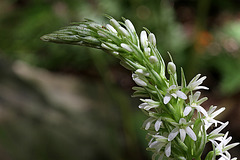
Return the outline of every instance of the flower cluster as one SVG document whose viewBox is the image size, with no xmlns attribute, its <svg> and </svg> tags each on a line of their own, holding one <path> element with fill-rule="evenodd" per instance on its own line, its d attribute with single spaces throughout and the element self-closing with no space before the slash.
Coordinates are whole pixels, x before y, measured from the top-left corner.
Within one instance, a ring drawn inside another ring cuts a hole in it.
<svg viewBox="0 0 240 160">
<path fill-rule="evenodd" d="M 148 117 L 143 124 L 143 129 L 148 131 L 147 137 L 148 141 L 148 150 L 153 151 L 152 159 L 178 159 L 185 160 L 200 159 L 206 143 L 212 143 L 214 149 L 208 153 L 205 159 L 208 160 L 216 159 L 216 156 L 220 156 L 220 160 L 230 160 L 231 156 L 228 151 L 240 143 L 228 144 L 231 139 L 228 135 L 228 132 L 224 134 L 220 132 L 227 126 L 228 122 L 224 122 L 213 119 L 225 109 L 223 108 L 216 110 L 217 106 L 211 106 L 207 112 L 201 105 L 207 99 L 206 97 L 200 98 L 201 94 L 200 89 L 209 89 L 201 85 L 207 76 L 196 75 L 187 85 L 183 69 L 181 69 L 181 84 L 178 84 L 176 67 L 170 55 L 171 62 L 166 66 L 164 61 L 156 46 L 156 39 L 155 35 L 145 28 L 138 36 L 134 27 L 130 20 L 123 19 L 124 22 L 118 22 L 113 18 L 108 16 L 110 23 L 104 26 L 98 24 L 90 20 L 86 20 L 82 22 L 72 24 L 72 25 L 47 35 L 41 37 L 42 40 L 51 42 L 81 45 L 101 49 L 119 59 L 120 64 L 132 72 L 132 79 L 138 86 L 133 88 L 134 92 L 132 97 L 141 97 L 142 103 L 138 106 Z M 212 132 L 208 131 L 213 124 L 215 128 Z"/>
</svg>

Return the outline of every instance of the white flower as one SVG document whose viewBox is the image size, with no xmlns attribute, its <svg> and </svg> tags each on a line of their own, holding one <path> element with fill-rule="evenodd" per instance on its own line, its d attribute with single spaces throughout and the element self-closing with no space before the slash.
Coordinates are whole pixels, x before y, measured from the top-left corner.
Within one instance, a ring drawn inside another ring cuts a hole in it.
<svg viewBox="0 0 240 160">
<path fill-rule="evenodd" d="M 152 122 L 156 121 L 155 120 L 155 118 L 151 117 L 146 120 L 144 122 L 142 126 L 145 130 L 148 130 L 151 126 Z"/>
<path fill-rule="evenodd" d="M 141 104 L 140 103 L 139 108 L 142 109 L 147 110 L 147 111 L 153 108 L 155 108 L 159 107 L 159 102 L 157 102 L 151 99 L 141 99 L 141 101 L 145 102 Z"/>
<path fill-rule="evenodd" d="M 151 126 L 151 124 L 155 121 L 154 127 L 155 131 L 159 131 L 161 124 L 162 124 L 161 117 L 157 119 L 152 117 L 151 117 L 146 120 L 144 122 L 142 126 L 145 130 L 148 130 Z"/>
<path fill-rule="evenodd" d="M 194 95 L 190 95 L 189 98 L 190 102 L 189 105 L 187 105 L 183 112 L 184 116 L 187 116 L 192 110 L 193 109 L 195 108 L 197 111 L 203 113 L 205 117 L 206 116 L 207 117 L 208 115 L 206 110 L 201 106 L 199 105 L 208 99 L 206 97 L 199 100 L 198 100 L 200 96 L 201 92 L 197 91 Z"/>
<path fill-rule="evenodd" d="M 193 79 L 192 79 L 187 87 L 190 91 L 201 89 L 205 89 L 208 90 L 209 88 L 204 86 L 200 86 L 206 78 L 206 76 L 204 76 L 201 78 L 200 79 L 201 74 L 196 75 Z"/>
<path fill-rule="evenodd" d="M 160 152 L 160 151 L 165 145 L 165 149 L 164 151 L 166 156 L 169 157 L 170 157 L 171 153 L 171 142 L 169 142 L 167 138 L 163 136 L 159 135 L 155 135 L 153 136 L 155 139 L 155 141 L 151 142 L 153 141 L 150 141 L 149 146 L 149 148 L 153 148 L 157 151 L 155 152 Z M 163 157 L 162 155 L 159 157 Z"/>
<path fill-rule="evenodd" d="M 179 124 L 175 127 L 177 128 L 174 128 L 168 136 L 168 141 L 172 141 L 178 134 L 179 132 L 180 134 L 180 138 L 183 143 L 184 141 L 187 133 L 195 142 L 197 139 L 197 138 L 195 134 L 191 128 L 191 127 L 188 126 L 188 124 L 186 124 L 186 120 L 183 118 L 182 117 L 179 121 Z"/>
<path fill-rule="evenodd" d="M 223 123 L 219 121 L 214 119 L 215 117 L 225 110 L 225 108 L 223 107 L 219 109 L 216 111 L 215 111 L 217 107 L 218 106 L 211 106 L 209 110 L 207 112 L 207 116 L 203 117 L 203 120 L 205 124 L 205 129 L 207 130 L 212 124 L 216 124 L 214 125 L 217 126 L 217 123 L 223 124 Z"/>
<path fill-rule="evenodd" d="M 164 104 L 166 104 L 170 101 L 172 97 L 176 98 L 178 97 L 182 99 L 187 99 L 187 96 L 181 91 L 178 90 L 182 87 L 178 87 L 175 85 L 170 86 L 167 90 L 167 92 L 164 98 Z"/>
<path fill-rule="evenodd" d="M 223 136 L 225 137 L 220 137 L 215 139 L 217 140 L 212 143 L 215 145 L 217 153 L 217 155 L 219 155 L 222 157 L 219 159 L 226 160 L 231 160 L 231 156 L 229 152 L 227 151 L 234 147 L 238 145 L 239 145 L 239 143 L 227 144 L 231 141 L 232 137 L 231 136 L 227 138 L 228 134 L 228 132 Z M 215 142 L 218 141 L 219 141 L 219 143 Z"/>
</svg>

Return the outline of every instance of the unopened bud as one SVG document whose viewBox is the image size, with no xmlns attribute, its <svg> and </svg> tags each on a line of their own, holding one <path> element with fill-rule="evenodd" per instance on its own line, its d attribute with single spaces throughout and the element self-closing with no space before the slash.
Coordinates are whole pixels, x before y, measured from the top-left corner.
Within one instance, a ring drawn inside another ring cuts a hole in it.
<svg viewBox="0 0 240 160">
<path fill-rule="evenodd" d="M 132 74 L 132 77 L 136 84 L 143 87 L 147 86 L 146 80 L 147 82 L 146 78 L 139 76 L 136 74 Z"/>
<path fill-rule="evenodd" d="M 112 50 L 110 47 L 103 43 L 102 42 L 101 47 L 108 50 Z"/>
<path fill-rule="evenodd" d="M 176 67 L 174 63 L 173 62 L 169 62 L 167 68 L 169 74 L 175 74 L 176 72 Z"/>
<path fill-rule="evenodd" d="M 113 55 L 118 56 L 119 54 L 119 52 L 115 51 L 112 52 Z"/>
<path fill-rule="evenodd" d="M 143 48 L 147 48 L 148 46 L 148 40 L 146 31 L 142 31 L 140 35 L 140 41 Z"/>
<path fill-rule="evenodd" d="M 119 29 L 117 28 L 121 27 L 119 23 L 114 19 L 112 19 L 114 18 L 110 19 L 110 23 L 115 29 Z"/>
<path fill-rule="evenodd" d="M 124 28 L 122 27 L 117 28 L 119 29 L 119 31 L 123 36 L 128 37 L 130 36 L 128 31 Z"/>
<path fill-rule="evenodd" d="M 150 56 L 149 59 L 150 63 L 154 64 L 158 62 L 158 60 L 156 56 Z"/>
<path fill-rule="evenodd" d="M 107 38 L 107 36 L 101 31 L 97 31 L 98 35 L 102 37 Z"/>
<path fill-rule="evenodd" d="M 154 46 L 156 46 L 156 38 L 154 34 L 152 33 L 150 33 L 148 37 L 149 42 Z"/>
<path fill-rule="evenodd" d="M 126 26 L 134 33 L 136 32 L 134 27 L 130 20 L 127 19 L 125 22 Z"/>
<path fill-rule="evenodd" d="M 114 27 L 109 24 L 107 24 L 106 27 L 110 32 L 117 34 L 117 32 L 114 28 Z"/>
<path fill-rule="evenodd" d="M 137 74 L 141 76 L 149 76 L 149 73 L 146 71 L 142 69 L 138 69 L 134 72 Z"/>
<path fill-rule="evenodd" d="M 132 50 L 129 45 L 125 44 L 126 43 L 121 43 L 121 47 L 130 52 L 132 52 Z"/>
<path fill-rule="evenodd" d="M 150 56 L 151 49 L 148 47 L 146 48 L 144 48 L 144 52 L 146 56 Z"/>
</svg>

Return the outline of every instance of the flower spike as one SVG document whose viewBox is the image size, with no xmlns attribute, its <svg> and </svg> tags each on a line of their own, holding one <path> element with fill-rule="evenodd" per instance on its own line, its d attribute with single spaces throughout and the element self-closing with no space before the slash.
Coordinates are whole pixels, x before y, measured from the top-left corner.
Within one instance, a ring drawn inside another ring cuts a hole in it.
<svg viewBox="0 0 240 160">
<path fill-rule="evenodd" d="M 229 144 L 231 137 L 228 137 L 228 132 L 224 134 L 220 132 L 229 124 L 215 119 L 216 116 L 223 112 L 225 108 L 221 108 L 216 111 L 217 106 L 211 106 L 208 111 L 201 105 L 208 98 L 200 98 L 201 92 L 195 90 L 205 89 L 209 88 L 201 85 L 206 78 L 206 76 L 201 77 L 198 73 L 188 84 L 182 68 L 181 69 L 181 84 L 179 85 L 176 67 L 170 54 L 169 55 L 171 61 L 165 68 L 165 62 L 157 48 L 155 35 L 146 28 L 138 36 L 134 26 L 130 20 L 123 18 L 124 23 L 116 20 L 110 16 L 106 16 L 109 20 L 109 24 L 103 25 L 87 19 L 84 21 L 72 24 L 62 29 L 41 37 L 42 41 L 70 44 L 90 47 L 100 49 L 110 54 L 119 59 L 122 66 L 131 71 L 133 80 L 138 87 L 133 87 L 134 92 L 132 97 L 140 97 L 145 99 L 139 99 L 143 102 L 138 107 L 148 116 L 141 127 L 148 132 L 146 137 L 148 141 L 148 150 L 153 151 L 152 160 L 176 160 L 174 159 L 184 160 L 201 159 L 201 154 L 207 142 L 213 144 L 213 150 L 208 153 L 206 160 L 211 159 L 215 159 L 216 155 L 222 160 L 236 159 L 231 157 L 229 150 L 240 143 L 235 143 Z M 214 124 L 216 128 L 212 131 L 208 131 L 209 127 Z M 165 73 L 166 70 L 169 75 Z"/>
</svg>

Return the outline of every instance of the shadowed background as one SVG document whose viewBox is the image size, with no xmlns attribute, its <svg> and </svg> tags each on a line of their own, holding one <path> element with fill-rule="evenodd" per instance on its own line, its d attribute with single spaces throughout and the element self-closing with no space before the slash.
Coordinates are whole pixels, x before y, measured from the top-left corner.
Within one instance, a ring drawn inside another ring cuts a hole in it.
<svg viewBox="0 0 240 160">
<path fill-rule="evenodd" d="M 0 160 L 93 160 L 97 159 L 108 160 L 145 160 L 150 159 L 151 153 L 146 151 L 145 131 L 141 129 L 141 125 L 146 118 L 142 112 L 137 107 L 140 102 L 137 98 L 131 98 L 133 83 L 130 72 L 121 67 L 117 60 L 99 50 L 76 46 L 54 44 L 43 42 L 39 39 L 42 35 L 49 33 L 76 21 L 80 21 L 84 18 L 89 18 L 106 25 L 107 21 L 103 14 L 108 14 L 119 20 L 123 17 L 130 19 L 135 25 L 138 35 L 144 26 L 156 35 L 158 49 L 168 63 L 167 50 L 171 53 L 179 71 L 183 66 L 188 83 L 195 74 L 200 73 L 208 77 L 204 84 L 211 89 L 202 93 L 210 99 L 202 105 L 207 109 L 211 105 L 225 106 L 227 110 L 217 118 L 223 121 L 231 121 L 227 129 L 233 137 L 232 142 L 240 141 L 240 53 L 240 0 L 195 0 L 147 0 L 39 0 L 0 0 Z M 240 157 L 240 146 L 229 151 L 236 157 Z"/>
</svg>

